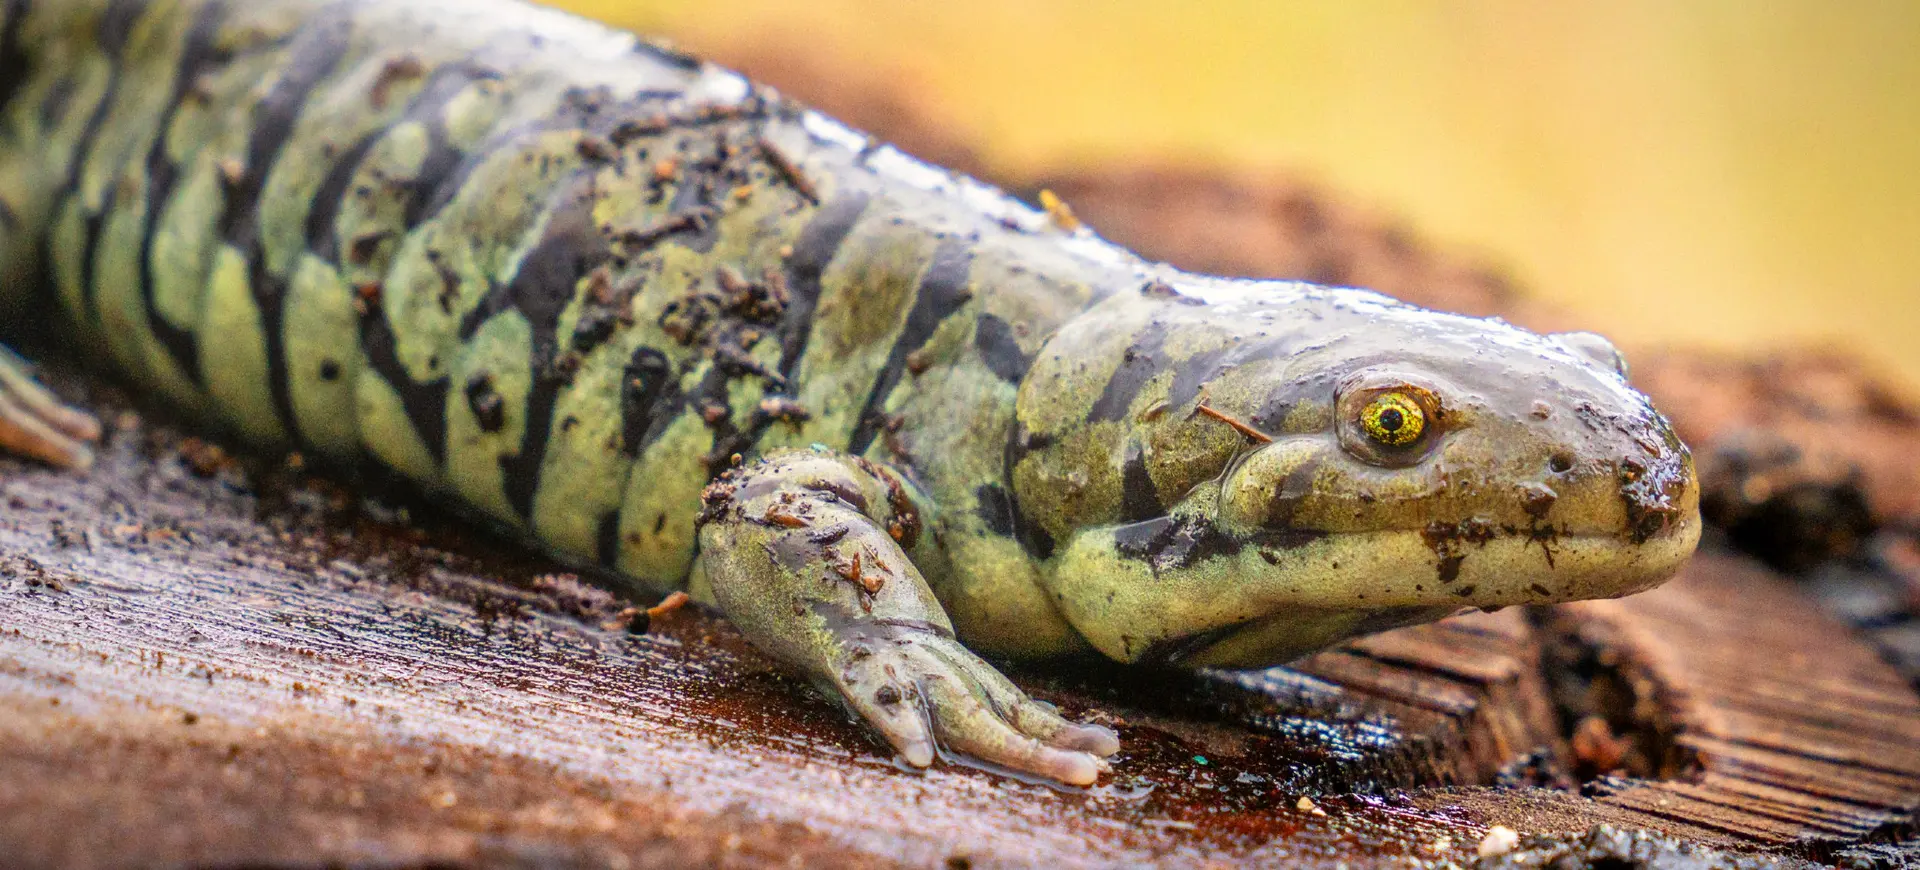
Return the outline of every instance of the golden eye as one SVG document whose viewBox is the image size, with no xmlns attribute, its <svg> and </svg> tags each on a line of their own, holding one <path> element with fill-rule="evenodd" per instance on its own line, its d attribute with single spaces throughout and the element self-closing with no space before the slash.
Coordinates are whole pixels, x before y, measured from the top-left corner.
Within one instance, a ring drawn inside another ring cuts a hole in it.
<svg viewBox="0 0 1920 870">
<path fill-rule="evenodd" d="M 1411 397 L 1401 392 L 1389 392 L 1376 397 L 1361 411 L 1360 420 L 1364 431 L 1372 439 L 1386 446 L 1402 447 L 1415 443 L 1425 432 L 1427 421 L 1421 405 Z"/>
</svg>

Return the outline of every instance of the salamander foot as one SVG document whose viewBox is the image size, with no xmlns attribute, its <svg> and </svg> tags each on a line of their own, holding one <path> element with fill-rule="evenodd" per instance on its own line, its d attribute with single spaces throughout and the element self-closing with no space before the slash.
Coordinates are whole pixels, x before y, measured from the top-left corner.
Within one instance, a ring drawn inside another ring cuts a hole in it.
<svg viewBox="0 0 1920 870">
<path fill-rule="evenodd" d="M 891 743 L 909 765 L 930 766 L 939 746 L 958 756 L 1074 785 L 1089 785 L 1110 768 L 1105 758 L 1120 749 L 1116 734 L 1101 726 L 1072 723 L 1033 699 L 953 639 L 930 629 L 861 621 L 839 626 L 835 634 L 839 664 L 824 682 Z"/>
<path fill-rule="evenodd" d="M 90 445 L 101 437 L 101 424 L 90 414 L 65 406 L 32 377 L 27 361 L 0 345 L 0 451 L 37 459 L 59 468 L 78 470 L 90 468 L 94 461 L 94 453 Z"/>
</svg>

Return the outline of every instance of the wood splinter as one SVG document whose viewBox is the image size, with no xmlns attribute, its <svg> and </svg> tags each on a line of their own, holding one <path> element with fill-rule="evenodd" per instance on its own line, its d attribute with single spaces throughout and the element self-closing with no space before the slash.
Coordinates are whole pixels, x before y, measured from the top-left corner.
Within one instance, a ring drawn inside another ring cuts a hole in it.
<svg viewBox="0 0 1920 870">
<path fill-rule="evenodd" d="M 1202 403 L 1196 406 L 1196 413 L 1203 414 L 1226 424 L 1247 438 L 1260 443 L 1270 443 L 1275 439 L 1244 422 L 1237 419 L 1206 404 Z"/>
<path fill-rule="evenodd" d="M 817 187 L 806 175 L 794 159 L 768 138 L 760 137 L 756 143 L 768 162 L 792 189 L 811 204 L 817 205 L 821 202 Z"/>
<path fill-rule="evenodd" d="M 685 591 L 675 591 L 664 598 L 655 606 L 647 609 L 627 608 L 620 613 L 620 620 L 625 622 L 626 629 L 630 634 L 639 635 L 648 633 L 654 620 L 679 610 L 690 602 L 690 597 Z M 607 626 L 612 628 L 620 625 L 618 621 Z"/>
</svg>

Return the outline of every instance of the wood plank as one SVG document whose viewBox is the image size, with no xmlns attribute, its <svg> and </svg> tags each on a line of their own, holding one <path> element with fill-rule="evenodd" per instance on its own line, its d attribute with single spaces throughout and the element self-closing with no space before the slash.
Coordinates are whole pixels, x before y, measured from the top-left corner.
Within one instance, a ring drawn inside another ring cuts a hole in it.
<svg viewBox="0 0 1920 870">
<path fill-rule="evenodd" d="M 1735 557 L 1698 557 L 1679 580 L 1653 592 L 1618 601 L 1584 602 L 1566 610 L 1594 636 L 1610 638 L 1611 650 L 1660 686 L 1664 711 L 1674 724 L 1674 744 L 1695 751 L 1699 781 L 1650 782 L 1615 791 L 1601 800 L 1666 817 L 1697 815 L 1701 824 L 1779 844 L 1846 841 L 1892 825 L 1912 822 L 1920 808 L 1920 700 L 1899 674 L 1855 638 L 1847 627 L 1821 612 L 1782 579 Z"/>
</svg>

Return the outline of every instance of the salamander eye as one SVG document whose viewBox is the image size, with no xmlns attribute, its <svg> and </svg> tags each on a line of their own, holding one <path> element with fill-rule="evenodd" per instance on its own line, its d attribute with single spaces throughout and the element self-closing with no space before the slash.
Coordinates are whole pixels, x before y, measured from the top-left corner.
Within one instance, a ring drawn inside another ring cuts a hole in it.
<svg viewBox="0 0 1920 870">
<path fill-rule="evenodd" d="M 1348 454 L 1368 464 L 1392 468 L 1408 467 L 1424 460 L 1441 441 L 1453 420 L 1435 388 L 1390 372 L 1373 371 L 1354 376 L 1336 389 L 1336 430 L 1340 444 Z"/>
<path fill-rule="evenodd" d="M 1426 416 L 1421 404 L 1402 392 L 1388 392 L 1376 397 L 1362 409 L 1360 419 L 1363 430 L 1373 440 L 1387 447 L 1403 447 L 1415 443 L 1426 433 Z"/>
</svg>

